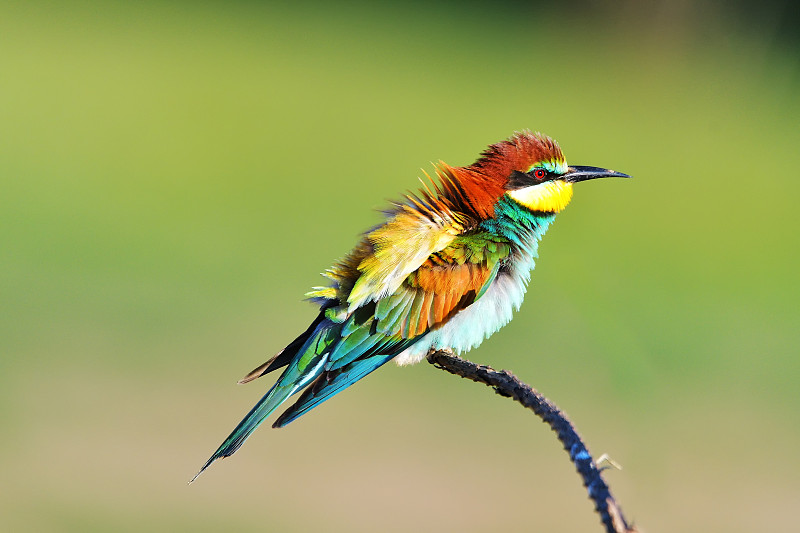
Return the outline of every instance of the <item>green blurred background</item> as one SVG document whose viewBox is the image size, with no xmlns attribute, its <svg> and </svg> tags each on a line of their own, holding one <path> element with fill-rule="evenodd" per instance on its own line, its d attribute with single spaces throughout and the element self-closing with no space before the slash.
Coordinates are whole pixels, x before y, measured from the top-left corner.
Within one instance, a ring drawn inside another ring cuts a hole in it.
<svg viewBox="0 0 800 533">
<path fill-rule="evenodd" d="M 608 453 L 625 468 L 606 475 L 625 512 L 646 531 L 796 531 L 800 472 L 800 312 L 798 282 L 800 56 L 788 3 L 633 2 L 372 4 L 221 2 L 5 2 L 0 9 L 0 531 L 496 531 L 522 527 L 535 531 L 600 531 L 599 524 L 574 469 L 546 426 L 511 402 L 423 363 L 407 369 L 391 365 L 280 432 L 263 427 L 239 453 L 187 487 L 186 482 L 269 385 L 268 379 L 237 388 L 236 380 L 284 346 L 315 314 L 301 297 L 379 216 L 374 210 L 411 187 L 433 160 L 466 165 L 486 146 L 526 127 L 557 138 L 571 163 L 611 167 L 635 175 L 635 180 L 586 183 L 546 237 L 526 304 L 511 325 L 469 355 L 476 361 L 512 370 L 567 410 L 595 454 Z"/>
</svg>

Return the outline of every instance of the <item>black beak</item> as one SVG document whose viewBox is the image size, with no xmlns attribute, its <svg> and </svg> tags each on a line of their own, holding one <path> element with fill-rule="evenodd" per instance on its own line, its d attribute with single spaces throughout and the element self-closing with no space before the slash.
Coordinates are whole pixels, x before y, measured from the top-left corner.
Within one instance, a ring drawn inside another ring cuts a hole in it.
<svg viewBox="0 0 800 533">
<path fill-rule="evenodd" d="M 572 183 L 600 178 L 615 177 L 631 178 L 631 176 L 623 173 L 597 167 L 587 166 L 570 166 L 567 172 L 560 177 L 565 181 Z"/>
</svg>

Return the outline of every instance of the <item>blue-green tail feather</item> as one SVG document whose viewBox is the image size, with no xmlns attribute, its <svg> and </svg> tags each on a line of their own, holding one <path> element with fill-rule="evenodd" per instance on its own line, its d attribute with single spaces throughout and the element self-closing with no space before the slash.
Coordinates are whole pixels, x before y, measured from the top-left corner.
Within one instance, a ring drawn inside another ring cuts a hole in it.
<svg viewBox="0 0 800 533">
<path fill-rule="evenodd" d="M 236 427 L 222 444 L 206 462 L 190 482 L 191 483 L 216 460 L 230 456 L 238 450 L 244 442 L 269 414 L 277 408 L 291 393 L 291 387 L 280 386 L 276 383 L 270 390 L 253 408 Z"/>
<path fill-rule="evenodd" d="M 191 483 L 216 460 L 230 456 L 236 452 L 250 435 L 262 424 L 265 419 L 289 397 L 305 387 L 323 372 L 329 356 L 329 349 L 332 342 L 338 338 L 338 326 L 324 320 L 304 342 L 276 383 L 261 399 L 242 420 L 192 479 Z"/>
<path fill-rule="evenodd" d="M 326 369 L 303 393 L 298 400 L 279 417 L 272 426 L 276 428 L 283 427 L 310 410 L 348 387 L 391 360 L 398 354 L 416 342 L 419 339 L 389 339 L 380 335 L 374 335 L 353 347 L 351 351 L 357 353 L 357 357 L 352 357 L 350 352 L 339 356 L 339 360 L 334 360 L 340 345 L 336 346 L 331 353 L 331 359 L 326 365 Z"/>
<path fill-rule="evenodd" d="M 361 359 L 349 364 L 337 371 L 325 372 L 319 376 L 312 386 L 307 388 L 295 404 L 285 411 L 272 426 L 278 428 L 283 427 L 316 406 L 358 381 L 396 356 L 396 352 L 388 355 L 375 355 L 366 359 Z"/>
<path fill-rule="evenodd" d="M 324 312 L 319 314 L 315 320 L 306 330 L 280 352 L 269 360 L 253 370 L 244 377 L 238 381 L 239 384 L 245 384 L 273 371 L 290 364 L 305 342 L 315 333 L 318 326 L 324 319 Z"/>
<path fill-rule="evenodd" d="M 287 364 L 286 368 L 276 383 L 237 426 L 203 466 L 192 481 L 215 461 L 233 455 L 269 415 L 294 394 L 305 389 L 298 401 L 279 417 L 272 427 L 282 427 L 359 380 L 389 361 L 420 338 L 404 339 L 399 336 L 388 338 L 384 333 L 378 334 L 372 313 L 355 314 L 343 324 L 324 318 L 318 318 L 309 330 L 293 342 L 277 356 L 249 374 L 243 381 L 248 381 L 276 368 L 278 364 Z"/>
</svg>

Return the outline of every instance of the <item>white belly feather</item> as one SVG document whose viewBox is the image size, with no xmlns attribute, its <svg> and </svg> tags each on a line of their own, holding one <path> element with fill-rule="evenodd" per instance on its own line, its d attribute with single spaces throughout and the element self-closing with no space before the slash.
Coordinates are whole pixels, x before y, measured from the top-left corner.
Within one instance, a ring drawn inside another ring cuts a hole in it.
<svg viewBox="0 0 800 533">
<path fill-rule="evenodd" d="M 463 353 L 475 347 L 510 321 L 514 312 L 521 306 L 534 264 L 535 245 L 529 254 L 511 261 L 511 267 L 501 271 L 482 297 L 466 308 L 460 311 L 443 326 L 426 334 L 422 339 L 399 354 L 394 360 L 399 365 L 415 364 L 423 359 L 431 349 L 450 349 L 457 353 Z"/>
</svg>

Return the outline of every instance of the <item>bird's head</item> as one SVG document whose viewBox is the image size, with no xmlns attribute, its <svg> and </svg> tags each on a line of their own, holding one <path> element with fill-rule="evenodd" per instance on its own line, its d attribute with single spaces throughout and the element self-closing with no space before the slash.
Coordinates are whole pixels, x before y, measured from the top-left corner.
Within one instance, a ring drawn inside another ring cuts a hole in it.
<svg viewBox="0 0 800 533">
<path fill-rule="evenodd" d="M 465 196 L 482 217 L 493 217 L 493 207 L 504 194 L 517 203 L 533 211 L 547 213 L 557 213 L 564 209 L 572 197 L 574 183 L 603 177 L 631 177 L 626 174 L 602 168 L 589 166 L 569 166 L 556 141 L 542 134 L 525 131 L 517 133 L 509 139 L 489 146 L 477 161 L 468 167 L 448 168 L 457 179 Z"/>
</svg>

